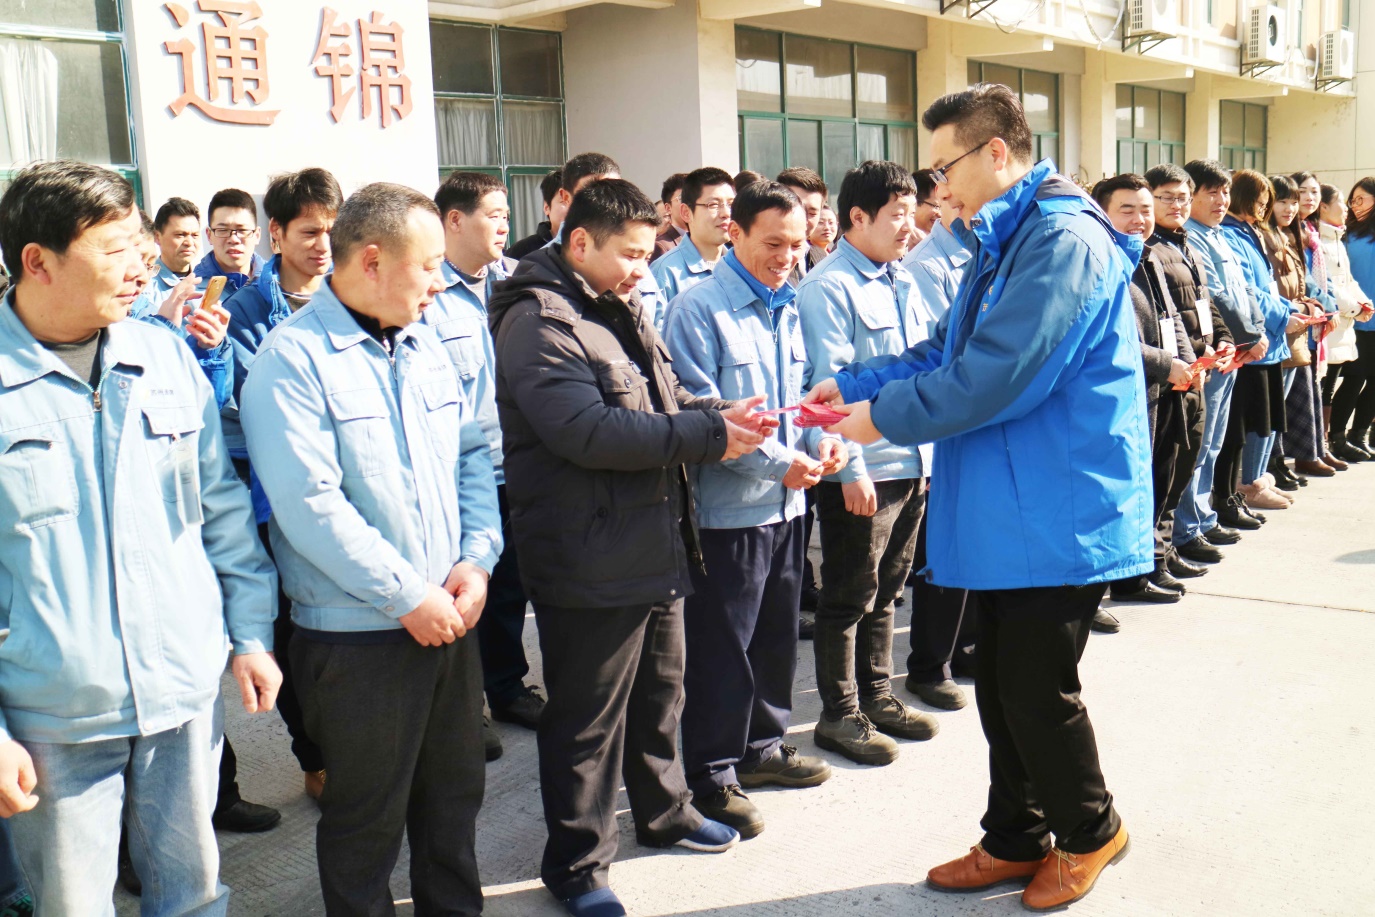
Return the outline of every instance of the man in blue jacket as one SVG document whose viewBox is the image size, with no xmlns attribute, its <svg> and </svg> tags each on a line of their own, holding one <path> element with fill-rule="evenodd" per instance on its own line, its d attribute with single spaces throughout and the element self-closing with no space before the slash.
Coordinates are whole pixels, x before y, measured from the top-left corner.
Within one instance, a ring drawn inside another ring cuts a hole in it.
<svg viewBox="0 0 1375 917">
<path fill-rule="evenodd" d="M 388 883 L 405 833 L 412 849 L 412 893 L 419 913 L 480 915 L 483 899 L 474 851 L 475 819 L 482 798 L 481 673 L 476 640 L 466 635 L 476 626 L 502 542 L 488 443 L 464 400 L 451 361 L 432 330 L 416 321 L 442 285 L 443 232 L 433 200 L 400 185 L 373 184 L 346 200 L 330 234 L 336 269 L 310 300 L 267 336 L 242 391 L 242 419 L 251 461 L 273 508 L 270 537 L 296 627 L 289 649 L 308 732 L 321 748 L 328 771 L 317 832 L 317 854 L 325 907 L 331 913 L 391 913 Z"/>
<path fill-rule="evenodd" d="M 260 273 L 265 261 L 254 251 L 260 239 L 256 205 L 251 195 L 239 189 L 231 188 L 217 191 L 207 207 L 207 224 L 206 233 L 211 249 L 194 268 L 195 275 L 202 282 L 216 276 L 226 276 L 225 297 L 231 296 Z"/>
<path fill-rule="evenodd" d="M 688 173 L 681 189 L 681 198 L 675 206 L 683 210 L 689 231 L 670 252 L 652 262 L 652 273 L 661 290 L 665 303 L 670 303 L 680 294 L 711 277 L 714 268 L 726 251 L 735 191 L 731 174 L 715 167 L 703 167 Z"/>
<path fill-rule="evenodd" d="M 248 713 L 271 709 L 281 678 L 271 654 L 276 584 L 272 566 L 254 534 L 249 497 L 227 461 L 211 388 L 182 342 L 141 322 L 126 321 L 143 267 L 136 242 L 141 223 L 130 184 L 109 170 L 67 160 L 36 165 L 18 174 L 0 202 L 0 244 L 16 284 L 0 305 L 0 631 L 8 635 L 0 644 L 0 816 L 7 817 L 40 914 L 111 914 L 121 819 L 127 807 L 134 865 L 157 880 L 145 888 L 145 913 L 224 915 L 229 891 L 218 882 L 218 851 L 211 821 L 222 732 L 220 680 L 228 650 Z"/>
<path fill-rule="evenodd" d="M 963 221 L 957 232 L 972 256 L 958 298 L 932 338 L 901 354 L 854 364 L 816 387 L 807 398 L 839 405 L 849 416 L 833 429 L 858 442 L 936 443 L 927 573 L 936 584 L 969 589 L 979 615 L 976 698 L 990 751 L 991 782 L 982 841 L 964 857 L 931 870 L 928 883 L 948 890 L 971 890 L 1014 878 L 1032 879 L 1021 900 L 1032 909 L 1058 908 L 1088 893 L 1104 867 L 1126 853 L 1127 837 L 1101 773 L 1093 730 L 1079 693 L 1078 661 L 1108 581 L 1152 571 L 1150 458 L 1142 364 L 1128 285 L 1142 242 L 1117 233 L 1094 204 L 1046 159 L 1033 165 L 1031 132 L 1017 96 L 1004 85 L 984 83 L 937 100 L 923 115 L 944 207 L 953 207 Z"/>
</svg>

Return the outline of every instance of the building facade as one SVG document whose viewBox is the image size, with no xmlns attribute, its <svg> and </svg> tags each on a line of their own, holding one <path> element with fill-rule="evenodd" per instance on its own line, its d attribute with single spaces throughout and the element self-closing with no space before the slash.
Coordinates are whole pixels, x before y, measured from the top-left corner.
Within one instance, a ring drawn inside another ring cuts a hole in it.
<svg viewBox="0 0 1375 917">
<path fill-rule="evenodd" d="M 32 159 L 68 156 L 111 165 L 132 179 L 150 210 L 174 193 L 204 204 L 216 188 L 234 185 L 259 194 L 272 174 L 309 165 L 330 167 L 348 190 L 371 180 L 399 181 L 427 191 L 449 170 L 476 169 L 500 175 L 512 190 L 515 238 L 540 219 L 538 180 L 571 152 L 596 149 L 616 157 L 628 177 L 653 193 L 665 175 L 707 164 L 772 173 L 790 164 L 814 167 L 833 185 L 859 160 L 888 157 L 912 168 L 924 164 L 920 114 L 933 99 L 983 79 L 1009 84 L 1022 96 L 1040 153 L 1084 181 L 1161 162 L 1207 157 L 1272 173 L 1307 168 L 1342 188 L 1375 170 L 1375 144 L 1359 142 L 1357 123 L 1375 123 L 1375 6 L 1358 0 L 793 0 L 328 0 L 0 0 L 0 182 Z"/>
</svg>

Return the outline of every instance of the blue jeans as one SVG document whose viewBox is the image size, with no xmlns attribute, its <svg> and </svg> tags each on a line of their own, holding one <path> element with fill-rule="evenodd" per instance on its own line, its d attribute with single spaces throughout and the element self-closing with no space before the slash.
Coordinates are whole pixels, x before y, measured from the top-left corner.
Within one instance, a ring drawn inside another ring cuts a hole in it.
<svg viewBox="0 0 1375 917">
<path fill-rule="evenodd" d="M 7 820 L 0 819 L 0 914 L 6 908 L 16 904 L 29 895 L 22 871 L 16 857 L 10 828 Z"/>
<path fill-rule="evenodd" d="M 1242 479 L 1244 484 L 1251 484 L 1258 478 L 1265 474 L 1277 436 L 1276 432 L 1272 431 L 1264 435 L 1253 433 L 1246 434 L 1242 459 Z M 1282 368 L 1282 384 L 1286 398 L 1291 390 L 1298 367 Z"/>
<path fill-rule="evenodd" d="M 38 914 L 112 917 L 121 819 L 128 793 L 127 826 L 131 859 L 143 883 L 142 914 L 146 917 L 217 917 L 227 912 L 229 890 L 218 881 L 219 853 L 211 819 L 217 793 L 219 759 L 223 737 L 222 708 L 218 700 L 212 709 L 177 728 L 150 735 L 73 744 L 22 743 L 35 763 L 38 806 L 9 820 L 19 858 L 31 885 Z"/>
<path fill-rule="evenodd" d="M 1183 545 L 1217 525 L 1217 515 L 1211 504 L 1214 466 L 1222 446 L 1226 431 L 1232 392 L 1236 379 L 1235 372 L 1223 375 L 1215 372 L 1210 374 L 1204 387 L 1205 415 L 1203 446 L 1199 451 L 1192 477 L 1177 506 L 1172 534 L 1173 545 Z"/>
</svg>

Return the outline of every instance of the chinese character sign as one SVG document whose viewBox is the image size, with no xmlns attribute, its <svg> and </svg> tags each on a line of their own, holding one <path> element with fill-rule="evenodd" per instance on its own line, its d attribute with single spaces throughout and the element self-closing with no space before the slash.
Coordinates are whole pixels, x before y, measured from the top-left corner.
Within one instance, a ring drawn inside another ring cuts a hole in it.
<svg viewBox="0 0 1375 917">
<path fill-rule="evenodd" d="M 187 38 L 164 43 L 168 52 L 181 58 L 182 93 L 170 106 L 173 115 L 178 116 L 189 106 L 196 107 L 213 120 L 229 123 L 271 125 L 280 111 L 261 109 L 270 94 L 267 51 L 267 31 L 258 25 L 252 25 L 263 15 L 258 3 L 232 0 L 198 0 L 198 10 L 218 16 L 218 26 L 212 20 L 202 23 L 201 52 L 204 57 L 206 77 L 206 97 L 197 94 L 194 61 L 197 47 Z M 186 27 L 190 17 L 188 9 L 170 1 L 164 5 L 180 29 Z M 220 98 L 222 82 L 229 82 L 230 107 L 215 104 Z"/>
<path fill-rule="evenodd" d="M 358 19 L 357 26 L 360 51 L 358 71 L 345 59 L 353 55 L 353 48 L 346 42 L 351 33 L 350 24 L 337 22 L 338 12 L 326 6 L 322 11 L 322 21 L 314 55 L 315 73 L 330 80 L 331 116 L 338 123 L 355 91 L 353 86 L 346 86 L 344 81 L 358 73 L 361 115 L 364 120 L 371 119 L 375 96 L 380 110 L 380 121 L 383 128 L 390 127 L 393 117 L 403 119 L 412 111 L 411 80 L 404 72 L 406 65 L 403 41 L 404 29 L 396 22 L 384 22 L 382 13 L 373 11 L 369 20 Z M 332 44 L 331 39 L 345 39 Z"/>
</svg>

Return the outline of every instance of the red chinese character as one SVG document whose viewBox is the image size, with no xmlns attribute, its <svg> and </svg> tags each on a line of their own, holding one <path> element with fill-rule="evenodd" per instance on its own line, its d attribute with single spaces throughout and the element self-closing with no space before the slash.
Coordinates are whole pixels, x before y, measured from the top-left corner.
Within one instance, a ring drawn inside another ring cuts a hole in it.
<svg viewBox="0 0 1375 917">
<path fill-rule="evenodd" d="M 377 90 L 380 106 L 382 128 L 390 127 L 393 111 L 399 119 L 403 119 L 412 111 L 411 80 L 404 74 L 405 62 L 403 43 L 404 28 L 397 23 L 383 24 L 381 12 L 373 11 L 370 21 L 358 20 L 361 55 L 362 116 L 366 120 L 372 116 L 373 88 Z"/>
<path fill-rule="evenodd" d="M 178 116 L 189 106 L 195 107 L 214 120 L 228 123 L 271 125 L 280 111 L 251 108 L 232 108 L 213 104 L 220 96 L 220 81 L 230 82 L 230 104 L 241 105 L 247 98 L 253 106 L 265 104 L 270 93 L 267 65 L 267 33 L 260 25 L 246 26 L 262 17 L 261 9 L 255 0 L 197 0 L 200 12 L 217 14 L 221 23 L 205 22 L 202 27 L 202 49 L 207 77 L 207 99 L 196 93 L 194 59 L 196 48 L 187 38 L 165 42 L 164 47 L 170 53 L 181 57 L 183 93 L 169 106 L 173 115 Z M 188 10 L 175 2 L 164 4 L 179 28 L 184 28 L 189 20 Z"/>
<path fill-rule="evenodd" d="M 322 21 L 317 44 L 312 60 L 315 64 L 315 71 L 318 76 L 330 78 L 332 104 L 329 112 L 336 123 L 340 121 L 348 103 L 356 90 L 351 86 L 346 86 L 345 81 L 355 75 L 355 71 L 346 58 L 352 55 L 352 49 L 346 41 L 352 31 L 346 22 L 336 22 L 337 12 L 325 6 L 322 11 Z M 329 44 L 331 38 L 346 39 L 337 43 Z"/>
</svg>

